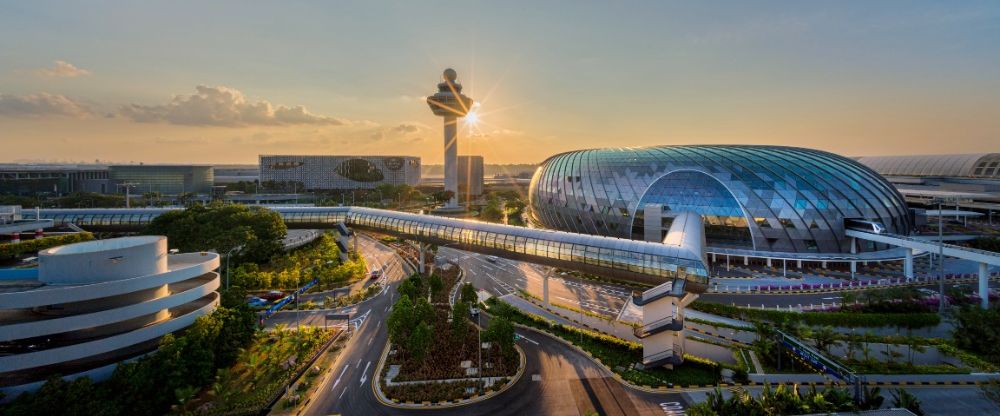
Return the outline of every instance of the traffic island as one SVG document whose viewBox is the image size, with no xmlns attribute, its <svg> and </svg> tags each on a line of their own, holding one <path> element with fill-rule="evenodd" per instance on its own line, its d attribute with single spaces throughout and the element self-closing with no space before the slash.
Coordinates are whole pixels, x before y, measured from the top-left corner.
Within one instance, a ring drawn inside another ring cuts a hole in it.
<svg viewBox="0 0 1000 416">
<path fill-rule="evenodd" d="M 375 371 L 382 376 L 372 383 L 376 398 L 384 405 L 396 408 L 445 408 L 465 405 L 489 399 L 507 390 L 521 378 L 525 370 L 526 360 L 523 350 L 518 346 L 514 346 L 518 359 L 517 371 L 509 376 L 485 376 L 481 378 L 475 376 L 450 379 L 441 379 L 398 381 L 400 365 L 387 365 L 394 350 L 391 345 L 387 345 Z M 460 367 L 464 367 L 469 375 L 477 371 L 468 360 Z M 487 369 L 485 374 L 494 374 Z"/>
<path fill-rule="evenodd" d="M 452 288 L 459 283 L 458 267 L 443 267 L 430 276 L 416 274 L 404 280 L 398 287 L 400 298 L 393 306 L 385 322 L 390 338 L 377 369 L 376 396 L 386 404 L 426 406 L 452 406 L 495 393 L 509 387 L 523 372 L 525 362 L 524 353 L 514 344 L 515 336 L 513 323 L 505 319 L 491 319 L 485 329 L 481 328 L 478 311 L 470 306 L 476 295 L 465 290 L 454 304 L 448 304 Z"/>
</svg>

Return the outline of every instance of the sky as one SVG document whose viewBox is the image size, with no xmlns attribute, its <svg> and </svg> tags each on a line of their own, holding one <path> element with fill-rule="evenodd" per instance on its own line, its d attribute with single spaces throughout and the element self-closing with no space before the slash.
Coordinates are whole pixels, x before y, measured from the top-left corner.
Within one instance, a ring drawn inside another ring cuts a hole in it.
<svg viewBox="0 0 1000 416">
<path fill-rule="evenodd" d="M 434 93 L 443 68 L 454 67 L 467 95 L 478 101 L 478 123 L 462 123 L 458 153 L 483 155 L 487 163 L 534 163 L 560 152 L 586 148 L 689 144 L 770 144 L 819 148 L 848 156 L 1000 152 L 1000 1 L 579 1 L 280 1 L 99 1 L 77 2 L 0 0 L 0 162 L 255 163 L 259 154 L 363 154 L 420 156 L 425 164 L 442 163 L 442 121 L 432 115 L 423 98 Z"/>
</svg>

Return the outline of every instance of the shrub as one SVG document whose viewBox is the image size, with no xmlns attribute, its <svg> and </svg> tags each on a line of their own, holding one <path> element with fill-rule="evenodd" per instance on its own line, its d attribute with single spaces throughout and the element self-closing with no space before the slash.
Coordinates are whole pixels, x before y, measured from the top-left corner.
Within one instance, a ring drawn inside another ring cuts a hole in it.
<svg viewBox="0 0 1000 416">
<path fill-rule="evenodd" d="M 8 243 L 0 244 L 0 259 L 12 259 L 35 254 L 39 251 L 58 246 L 80 242 L 93 240 L 95 236 L 87 231 L 78 233 L 38 238 L 24 241 L 19 243 Z"/>
<path fill-rule="evenodd" d="M 789 312 L 783 311 L 750 309 L 722 304 L 696 301 L 690 307 L 699 311 L 732 318 L 753 321 L 766 321 L 778 323 L 783 322 L 801 323 L 814 326 L 830 325 L 836 327 L 896 327 L 913 329 L 939 325 L 941 317 L 935 313 L 870 313 L 848 312 Z"/>
</svg>

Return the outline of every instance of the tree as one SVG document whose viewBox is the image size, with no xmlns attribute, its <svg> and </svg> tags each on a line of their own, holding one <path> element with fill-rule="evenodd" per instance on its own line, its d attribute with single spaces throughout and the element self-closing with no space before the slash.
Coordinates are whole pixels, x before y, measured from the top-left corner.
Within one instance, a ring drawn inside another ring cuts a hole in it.
<svg viewBox="0 0 1000 416">
<path fill-rule="evenodd" d="M 461 288 L 461 301 L 466 303 L 473 304 L 477 303 L 478 297 L 475 289 L 472 284 L 468 283 L 464 283 Z"/>
<path fill-rule="evenodd" d="M 402 296 L 406 296 L 410 298 L 417 298 L 419 290 L 411 279 L 405 279 L 397 288 L 398 293 Z"/>
<path fill-rule="evenodd" d="M 464 302 L 456 302 L 453 307 L 452 312 L 451 330 L 452 340 L 464 347 L 464 343 L 461 343 L 468 331 L 467 315 L 469 312 L 469 305 Z"/>
<path fill-rule="evenodd" d="M 442 278 L 438 274 L 433 274 L 429 279 L 429 285 L 432 293 L 436 293 L 442 289 L 444 285 Z"/>
<path fill-rule="evenodd" d="M 279 214 L 261 207 L 249 207 L 241 205 L 214 203 L 207 206 L 195 205 L 183 210 L 167 212 L 155 217 L 143 233 L 149 235 L 163 235 L 167 237 L 172 248 L 185 252 L 205 251 L 214 250 L 220 253 L 225 253 L 238 248 L 237 255 L 244 260 L 259 263 L 265 262 L 284 249 L 282 240 L 286 236 L 287 229 Z"/>
<path fill-rule="evenodd" d="M 837 343 L 836 334 L 832 326 L 827 325 L 815 329 L 812 334 L 813 340 L 816 348 L 826 354 L 829 354 L 829 348 Z"/>
<path fill-rule="evenodd" d="M 408 295 L 402 294 L 399 300 L 394 304 L 393 308 L 386 321 L 390 340 L 397 345 L 405 345 L 411 329 L 415 320 L 414 319 L 413 305 Z"/>
<path fill-rule="evenodd" d="M 1000 331 L 996 330 L 1000 327 L 1000 308 L 995 305 L 987 309 L 982 309 L 975 306 L 964 307 L 957 312 L 955 317 L 957 323 L 953 332 L 953 338 L 957 347 L 983 356 L 990 362 L 1000 362 Z"/>
<path fill-rule="evenodd" d="M 922 416 L 926 413 L 922 412 L 920 400 L 904 389 L 896 389 L 891 392 L 893 399 L 893 407 L 904 408 L 917 415 Z"/>
<path fill-rule="evenodd" d="M 413 323 L 424 322 L 431 324 L 435 323 L 435 315 L 436 313 L 434 308 L 425 297 L 422 296 L 416 299 L 418 300 L 414 303 L 413 314 L 414 319 Z"/>
<path fill-rule="evenodd" d="M 432 327 L 425 322 L 420 322 L 413 330 L 407 343 L 408 348 L 414 359 L 419 361 L 423 360 L 433 341 Z"/>
<path fill-rule="evenodd" d="M 512 351 L 514 342 L 515 328 L 509 319 L 502 317 L 493 317 L 483 335 L 484 339 L 496 343 L 503 352 Z"/>
<path fill-rule="evenodd" d="M 500 201 L 494 197 L 490 199 L 485 207 L 481 210 L 480 215 L 480 219 L 484 221 L 493 222 L 497 222 L 501 221 L 503 217 L 503 213 L 500 207 Z"/>
</svg>

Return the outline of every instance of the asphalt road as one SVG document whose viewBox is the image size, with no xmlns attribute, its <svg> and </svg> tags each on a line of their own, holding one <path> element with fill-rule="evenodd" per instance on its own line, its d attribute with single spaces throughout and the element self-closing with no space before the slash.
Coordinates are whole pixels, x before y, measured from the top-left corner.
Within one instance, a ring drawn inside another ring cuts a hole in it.
<svg viewBox="0 0 1000 416">
<path fill-rule="evenodd" d="M 402 261 L 389 248 L 371 240 L 360 247 L 366 258 L 389 262 L 390 288 L 385 295 L 378 296 L 364 303 L 358 310 L 362 314 L 369 312 L 368 317 L 358 324 L 357 331 L 321 383 L 319 393 L 304 412 L 310 415 L 340 414 L 349 415 L 390 415 L 409 414 L 432 415 L 581 415 L 593 410 L 603 415 L 652 415 L 677 414 L 687 404 L 681 393 L 655 394 L 632 390 L 615 381 L 607 370 L 591 361 L 588 357 L 543 334 L 532 331 L 518 330 L 525 338 L 518 342 L 526 354 L 526 369 L 523 377 L 508 390 L 494 398 L 473 404 L 440 410 L 414 409 L 399 409 L 386 406 L 376 400 L 372 387 L 372 378 L 387 339 L 387 332 L 382 322 L 395 295 L 395 285 L 405 273 L 401 265 L 392 263 Z"/>
</svg>

